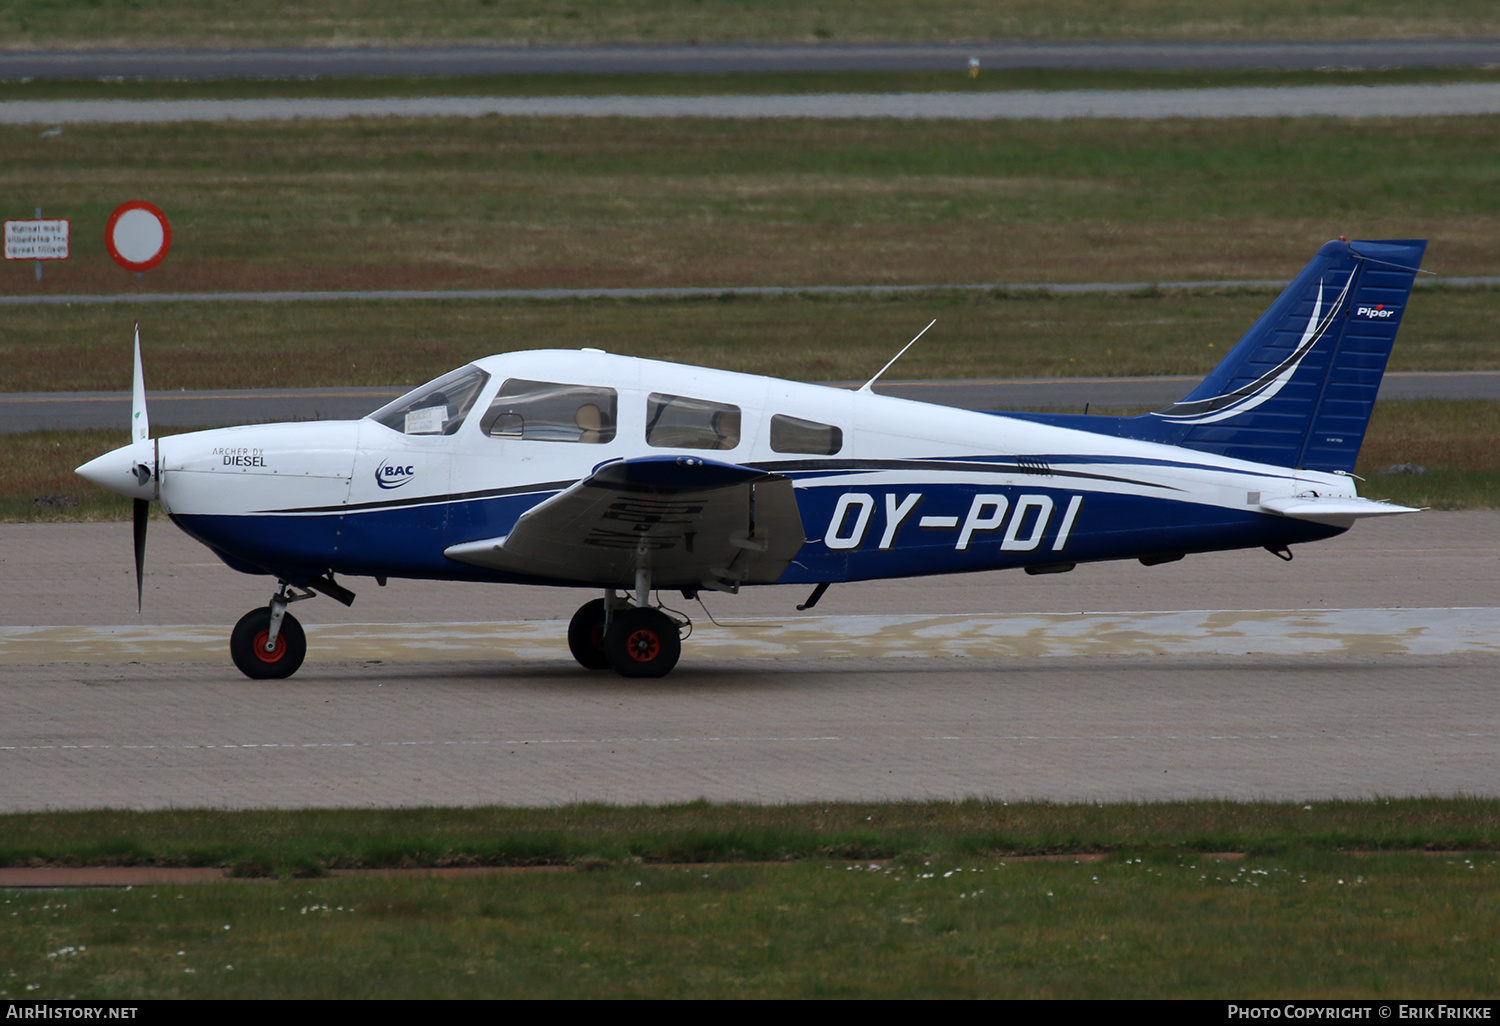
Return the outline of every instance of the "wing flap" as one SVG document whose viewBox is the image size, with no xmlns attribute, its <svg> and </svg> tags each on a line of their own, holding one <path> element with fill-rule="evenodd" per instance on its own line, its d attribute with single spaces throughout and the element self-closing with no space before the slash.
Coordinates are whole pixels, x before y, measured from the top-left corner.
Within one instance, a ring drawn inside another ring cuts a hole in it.
<svg viewBox="0 0 1500 1026">
<path fill-rule="evenodd" d="M 613 462 L 523 514 L 508 535 L 450 546 L 444 554 L 456 561 L 517 574 L 582 582 L 609 587 L 633 587 L 638 566 L 649 567 L 654 587 L 727 587 L 776 581 L 805 540 L 791 480 L 786 477 L 736 465 L 690 457 L 665 456 Z"/>
</svg>

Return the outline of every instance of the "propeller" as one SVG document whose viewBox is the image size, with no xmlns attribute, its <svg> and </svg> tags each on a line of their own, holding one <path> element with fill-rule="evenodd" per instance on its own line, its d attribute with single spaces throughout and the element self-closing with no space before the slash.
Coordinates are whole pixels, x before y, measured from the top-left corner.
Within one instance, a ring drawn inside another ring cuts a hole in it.
<svg viewBox="0 0 1500 1026">
<path fill-rule="evenodd" d="M 131 442 L 135 443 L 150 440 L 149 418 L 147 414 L 142 363 L 139 336 L 139 323 L 137 319 L 134 330 L 134 359 L 131 424 Z M 134 553 L 138 598 L 138 613 L 142 608 L 145 547 L 150 503 L 149 499 L 133 498 L 133 531 Z M 142 463 L 133 468 L 138 484 L 144 487 L 155 473 L 155 467 Z"/>
<path fill-rule="evenodd" d="M 151 437 L 144 384 L 138 322 L 135 323 L 134 372 L 129 443 L 79 466 L 75 472 L 96 485 L 131 498 L 133 502 L 134 548 L 139 612 L 143 603 L 144 553 L 150 500 L 159 496 L 160 445 Z"/>
</svg>

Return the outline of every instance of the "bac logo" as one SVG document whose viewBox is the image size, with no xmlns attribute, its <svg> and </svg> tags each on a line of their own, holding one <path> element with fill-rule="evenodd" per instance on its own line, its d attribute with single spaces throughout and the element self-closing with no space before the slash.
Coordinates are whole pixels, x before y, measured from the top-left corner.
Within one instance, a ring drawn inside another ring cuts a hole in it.
<svg viewBox="0 0 1500 1026">
<path fill-rule="evenodd" d="M 414 467 L 409 465 L 390 464 L 389 462 L 382 462 L 375 472 L 376 483 L 383 489 L 393 489 L 398 488 L 410 482 L 414 477 Z"/>
<path fill-rule="evenodd" d="M 1001 531 L 1000 548 L 1009 551 L 1036 551 L 1042 544 L 1059 510 L 1051 495 L 1024 494 L 1017 497 L 1012 507 L 1010 497 L 1000 494 L 976 494 L 964 516 L 922 516 L 916 523 L 923 530 L 956 531 L 955 551 L 967 551 L 974 541 Z M 832 550 L 857 550 L 870 534 L 877 508 L 883 506 L 878 549 L 890 551 L 902 526 L 907 523 L 923 500 L 921 492 L 902 496 L 886 492 L 881 505 L 868 493 L 845 493 L 838 499 L 823 541 Z M 1053 552 L 1064 551 L 1082 504 L 1082 495 L 1072 495 L 1063 511 L 1050 547 Z"/>
<path fill-rule="evenodd" d="M 1378 304 L 1373 307 L 1367 306 L 1363 306 L 1357 307 L 1356 315 L 1374 319 L 1384 319 L 1389 318 L 1395 315 L 1396 310 L 1392 309 L 1386 309 L 1383 304 Z"/>
</svg>

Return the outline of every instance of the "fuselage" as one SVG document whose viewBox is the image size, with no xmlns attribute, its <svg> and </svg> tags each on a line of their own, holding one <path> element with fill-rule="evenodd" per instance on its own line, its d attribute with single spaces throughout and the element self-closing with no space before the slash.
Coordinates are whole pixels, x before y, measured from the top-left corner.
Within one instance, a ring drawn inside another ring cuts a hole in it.
<svg viewBox="0 0 1500 1026">
<path fill-rule="evenodd" d="M 1301 495 L 1354 496 L 1348 476 L 1262 465 L 1155 443 L 853 391 L 588 351 L 552 350 L 504 354 L 477 361 L 361 420 L 245 426 L 171 436 L 157 440 L 157 495 L 173 520 L 235 568 L 297 582 L 326 574 L 499 581 L 525 578 L 448 559 L 446 547 L 507 535 L 524 513 L 611 461 L 675 453 L 763 470 L 792 480 L 805 537 L 777 583 L 844 581 L 1005 568 L 1060 569 L 1079 562 L 1126 558 L 1165 559 L 1188 552 L 1291 544 L 1338 534 L 1344 527 L 1277 516 L 1260 507 L 1268 499 Z"/>
</svg>

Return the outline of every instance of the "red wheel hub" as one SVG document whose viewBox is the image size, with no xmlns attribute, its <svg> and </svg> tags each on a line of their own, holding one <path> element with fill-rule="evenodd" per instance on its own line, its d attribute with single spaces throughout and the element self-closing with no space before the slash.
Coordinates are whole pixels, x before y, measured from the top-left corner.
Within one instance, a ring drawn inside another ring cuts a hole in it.
<svg viewBox="0 0 1500 1026">
<path fill-rule="evenodd" d="M 263 630 L 256 635 L 252 645 L 252 649 L 257 658 L 266 663 L 275 663 L 281 660 L 286 653 L 286 644 L 285 637 L 278 634 L 274 648 L 268 652 L 266 646 L 269 636 L 269 630 Z"/>
<path fill-rule="evenodd" d="M 632 659 L 638 662 L 650 662 L 657 658 L 660 651 L 660 641 L 655 631 L 643 628 L 633 632 L 628 636 L 626 644 L 626 651 Z"/>
</svg>

